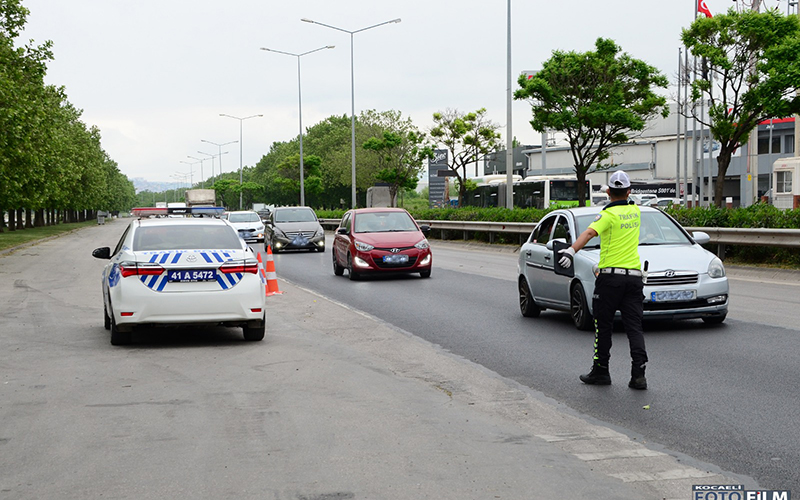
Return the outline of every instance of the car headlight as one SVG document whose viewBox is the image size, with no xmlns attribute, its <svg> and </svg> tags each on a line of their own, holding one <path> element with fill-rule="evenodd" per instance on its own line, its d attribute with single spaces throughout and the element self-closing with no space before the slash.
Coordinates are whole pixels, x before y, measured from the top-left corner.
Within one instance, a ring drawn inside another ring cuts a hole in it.
<svg viewBox="0 0 800 500">
<path fill-rule="evenodd" d="M 364 252 L 368 252 L 375 248 L 373 246 L 359 241 L 355 241 L 354 245 L 358 251 Z"/>
<path fill-rule="evenodd" d="M 722 261 L 716 256 L 710 263 L 708 269 L 708 273 L 709 277 L 714 278 L 720 278 L 725 277 L 725 270 Z"/>
<path fill-rule="evenodd" d="M 324 229 L 320 226 L 315 233 L 315 236 L 324 236 Z"/>
<path fill-rule="evenodd" d="M 276 227 L 273 229 L 274 235 L 285 238 L 286 237 L 283 231 Z"/>
<path fill-rule="evenodd" d="M 421 250 L 423 250 L 429 248 L 429 244 L 427 240 L 428 239 L 424 239 L 414 245 L 417 248 Z"/>
</svg>

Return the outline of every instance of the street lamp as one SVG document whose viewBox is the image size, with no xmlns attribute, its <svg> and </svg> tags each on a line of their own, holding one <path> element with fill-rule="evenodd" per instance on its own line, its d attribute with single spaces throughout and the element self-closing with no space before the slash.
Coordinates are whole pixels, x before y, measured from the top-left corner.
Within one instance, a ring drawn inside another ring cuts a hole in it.
<svg viewBox="0 0 800 500">
<path fill-rule="evenodd" d="M 240 170 L 239 168 L 240 176 L 240 192 L 239 209 L 242 210 L 242 183 L 243 185 L 242 176 L 242 125 L 243 121 L 251 118 L 260 117 L 264 116 L 261 114 L 248 116 L 243 118 L 225 114 L 220 113 L 220 116 L 232 118 L 240 121 L 240 138 L 239 142 L 240 146 Z"/>
<path fill-rule="evenodd" d="M 220 157 L 220 163 L 221 161 L 221 154 L 227 154 L 227 152 L 219 154 L 220 155 L 207 153 L 206 152 L 198 151 L 198 153 L 210 157 L 210 158 L 212 162 L 212 176 L 210 177 L 213 177 L 214 167 L 214 158 L 218 156 Z"/>
<path fill-rule="evenodd" d="M 196 160 L 200 163 L 201 167 L 201 184 L 203 188 L 205 188 L 204 181 L 203 167 L 203 163 L 205 159 L 198 158 L 191 156 L 186 155 L 188 156 L 186 157 Z"/>
<path fill-rule="evenodd" d="M 197 162 L 192 162 L 194 163 L 184 161 L 180 161 L 180 163 L 189 165 L 189 172 L 188 176 L 189 178 L 190 186 L 193 185 L 193 165 L 197 164 Z"/>
<path fill-rule="evenodd" d="M 356 208 L 356 183 L 355 130 L 355 119 L 354 90 L 353 37 L 354 34 L 387 24 L 392 23 L 397 23 L 402 22 L 400 18 L 370 26 L 357 30 L 351 31 L 314 21 L 303 17 L 301 21 L 319 25 L 350 34 L 351 48 L 351 145 L 352 167 L 352 208 Z"/>
<path fill-rule="evenodd" d="M 262 47 L 261 50 L 269 51 L 292 56 L 297 57 L 298 81 L 299 118 L 299 131 L 300 159 L 299 163 L 300 171 L 300 205 L 305 207 L 304 184 L 304 168 L 303 145 L 302 107 L 300 68 L 300 57 L 315 52 L 325 49 L 333 49 L 335 46 L 325 46 L 310 51 L 298 54 L 290 53 Z"/>
<path fill-rule="evenodd" d="M 222 166 L 221 155 L 223 154 L 221 150 L 222 146 L 228 145 L 231 144 L 240 142 L 238 141 L 232 141 L 225 143 L 220 144 L 210 141 L 205 140 L 201 140 L 201 142 L 203 142 L 218 146 L 219 150 L 220 164 L 219 174 L 221 175 L 222 171 Z M 212 178 L 213 176 L 213 169 L 212 171 Z"/>
</svg>

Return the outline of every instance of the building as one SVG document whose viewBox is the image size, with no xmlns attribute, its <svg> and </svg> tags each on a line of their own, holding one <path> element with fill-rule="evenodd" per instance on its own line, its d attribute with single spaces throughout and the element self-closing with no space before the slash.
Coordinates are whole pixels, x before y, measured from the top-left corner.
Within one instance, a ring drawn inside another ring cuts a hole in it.
<svg viewBox="0 0 800 500">
<path fill-rule="evenodd" d="M 676 114 L 676 106 L 673 102 L 668 118 L 658 117 L 650 121 L 645 130 L 629 143 L 614 148 L 608 161 L 611 168 L 589 174 L 588 178 L 596 189 L 605 184 L 613 171 L 620 169 L 625 170 L 633 181 L 674 184 L 677 190 L 691 202 L 704 204 L 713 203 L 713 199 L 709 200 L 709 176 L 716 184 L 717 176 L 716 150 L 719 144 L 712 142 L 709 149 L 709 130 L 695 127 L 692 121 Z M 750 173 L 747 164 L 750 144 L 745 144 L 733 156 L 724 180 L 723 196 L 735 206 L 747 206 L 755 199 L 766 194 L 770 188 L 773 162 L 780 158 L 795 156 L 795 117 L 762 122 L 758 127 L 757 161 L 751 161 Z M 575 174 L 569 144 L 555 133 L 544 149 L 539 145 L 521 148 L 526 166 L 523 175 L 544 175 Z M 505 152 L 497 152 L 497 161 L 487 158 L 484 162 L 484 173 L 505 173 Z M 684 121 L 688 121 L 688 133 L 683 133 Z M 515 165 L 517 162 L 517 152 L 515 147 Z M 686 191 L 687 180 L 690 188 Z"/>
</svg>

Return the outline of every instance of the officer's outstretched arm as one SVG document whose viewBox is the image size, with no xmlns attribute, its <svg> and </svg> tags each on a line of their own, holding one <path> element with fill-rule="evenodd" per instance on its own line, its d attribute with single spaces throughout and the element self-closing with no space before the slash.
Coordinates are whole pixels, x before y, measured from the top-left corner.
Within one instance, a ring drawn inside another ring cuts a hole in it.
<svg viewBox="0 0 800 500">
<path fill-rule="evenodd" d="M 590 240 L 599 235 L 595 230 L 591 228 L 587 228 L 584 232 L 580 234 L 576 240 L 570 247 L 576 252 L 584 247 Z"/>
</svg>

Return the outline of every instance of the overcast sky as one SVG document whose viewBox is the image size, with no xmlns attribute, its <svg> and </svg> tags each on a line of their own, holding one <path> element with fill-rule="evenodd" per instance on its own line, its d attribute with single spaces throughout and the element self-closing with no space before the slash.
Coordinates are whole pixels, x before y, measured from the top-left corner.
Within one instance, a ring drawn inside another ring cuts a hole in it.
<svg viewBox="0 0 800 500">
<path fill-rule="evenodd" d="M 399 18 L 403 21 L 354 34 L 355 109 L 399 110 L 423 129 L 430 127 L 432 113 L 449 108 L 470 112 L 485 106 L 492 120 L 506 127 L 506 0 L 400 0 L 395 2 L 358 0 L 215 0 L 22 0 L 31 13 L 22 39 L 53 40 L 55 60 L 50 63 L 46 83 L 65 86 L 70 102 L 84 111 L 82 120 L 101 129 L 103 147 L 129 178 L 142 177 L 152 181 L 171 181 L 188 174 L 190 166 L 182 163 L 201 151 L 216 154 L 219 149 L 200 140 L 222 143 L 239 140 L 239 120 L 218 116 L 222 113 L 242 117 L 263 113 L 264 117 L 243 121 L 243 165 L 254 165 L 275 141 L 289 141 L 299 133 L 297 58 L 261 50 L 260 46 L 298 54 L 331 44 L 336 47 L 301 57 L 303 124 L 306 128 L 331 115 L 351 114 L 350 34 L 300 21 L 303 17 L 351 31 Z M 523 71 L 538 68 L 554 49 L 590 51 L 597 37 L 613 38 L 626 52 L 657 67 L 674 83 L 676 73 L 680 32 L 693 18 L 694 0 L 616 0 L 512 1 L 512 71 L 515 79 Z M 530 106 L 525 102 L 513 103 L 513 135 L 524 144 L 540 144 L 540 135 L 529 126 Z M 223 147 L 223 171 L 239 170 L 239 144 Z M 720 13 L 735 5 L 729 0 L 705 0 L 712 13 Z M 204 162 L 203 177 L 211 175 L 211 161 Z M 200 181 L 200 165 L 194 166 L 193 181 Z M 769 7 L 777 5 L 785 12 L 786 3 L 769 0 Z M 664 93 L 674 96 L 674 86 Z"/>
</svg>

